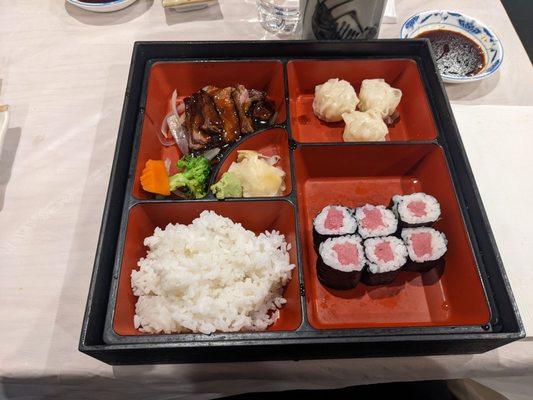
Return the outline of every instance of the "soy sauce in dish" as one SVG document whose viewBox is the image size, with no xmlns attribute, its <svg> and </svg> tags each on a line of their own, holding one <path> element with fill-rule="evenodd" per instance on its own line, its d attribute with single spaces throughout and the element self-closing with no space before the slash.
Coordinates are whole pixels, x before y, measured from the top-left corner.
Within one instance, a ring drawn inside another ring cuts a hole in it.
<svg viewBox="0 0 533 400">
<path fill-rule="evenodd" d="M 442 74 L 463 77 L 472 76 L 477 74 L 482 70 L 486 63 L 485 55 L 481 47 L 472 40 L 461 33 L 443 29 L 437 29 L 424 32 L 416 36 L 416 38 L 426 38 L 430 40 L 436 60 L 437 67 Z"/>
</svg>

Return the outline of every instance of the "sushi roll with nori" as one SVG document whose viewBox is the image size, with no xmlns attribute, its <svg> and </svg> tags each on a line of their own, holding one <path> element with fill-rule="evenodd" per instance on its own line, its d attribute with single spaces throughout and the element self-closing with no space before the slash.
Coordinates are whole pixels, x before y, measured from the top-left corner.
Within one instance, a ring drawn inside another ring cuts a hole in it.
<svg viewBox="0 0 533 400">
<path fill-rule="evenodd" d="M 401 235 L 407 249 L 409 260 L 405 268 L 407 270 L 421 272 L 426 272 L 444 263 L 444 255 L 447 250 L 447 240 L 444 234 L 432 228 L 423 227 L 417 228 L 407 228 L 403 229 Z"/>
<path fill-rule="evenodd" d="M 407 250 L 403 241 L 397 237 L 391 236 L 386 237 L 370 238 L 364 241 L 365 254 L 367 261 L 367 266 L 362 274 L 361 281 L 367 285 L 381 285 L 390 284 L 399 274 L 401 268 L 406 264 L 407 258 Z"/>
<path fill-rule="evenodd" d="M 346 236 L 336 237 L 330 238 L 320 244 L 317 262 L 317 273 L 319 281 L 324 285 L 334 289 L 352 289 L 358 284 L 361 274 L 366 262 L 360 236 L 354 235 L 348 235 Z"/>
<path fill-rule="evenodd" d="M 423 193 L 414 193 L 407 195 L 397 195 L 392 197 L 392 209 L 399 221 L 400 227 L 412 228 L 424 226 L 431 226 L 439 219 L 441 212 L 440 205 L 436 198 L 430 195 Z"/>
<path fill-rule="evenodd" d="M 357 208 L 356 211 L 355 216 L 359 230 L 359 235 L 364 239 L 371 237 L 386 236 L 396 234 L 398 222 L 393 212 L 382 205 L 374 206 L 376 205 L 367 204 Z"/>
<path fill-rule="evenodd" d="M 320 213 L 313 219 L 313 237 L 315 248 L 318 250 L 320 243 L 331 237 L 335 237 L 345 235 L 354 234 L 357 229 L 357 224 L 354 217 L 352 209 L 338 205 L 328 205 L 322 209 Z"/>
</svg>

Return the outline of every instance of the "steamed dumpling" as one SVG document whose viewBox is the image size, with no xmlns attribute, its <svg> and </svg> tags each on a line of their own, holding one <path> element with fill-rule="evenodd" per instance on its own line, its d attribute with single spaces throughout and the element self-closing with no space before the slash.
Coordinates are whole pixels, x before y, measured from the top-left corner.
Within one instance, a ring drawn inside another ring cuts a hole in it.
<svg viewBox="0 0 533 400">
<path fill-rule="evenodd" d="M 385 137 L 388 133 L 388 129 L 379 112 L 375 110 L 371 110 L 366 112 L 356 111 L 352 111 L 348 113 L 344 113 L 342 117 L 346 125 L 343 134 L 343 139 L 345 142 L 366 141 L 384 141 Z"/>
<path fill-rule="evenodd" d="M 382 119 L 388 119 L 394 114 L 402 96 L 401 90 L 392 87 L 382 79 L 365 79 L 362 82 L 359 94 L 360 100 L 359 108 L 361 111 L 376 110 L 381 114 Z"/>
<path fill-rule="evenodd" d="M 316 116 L 320 119 L 327 122 L 334 122 L 342 120 L 342 114 L 355 110 L 359 100 L 353 87 L 346 80 L 330 79 L 328 81 L 315 87 L 315 94 L 313 104 L 313 110 Z"/>
</svg>

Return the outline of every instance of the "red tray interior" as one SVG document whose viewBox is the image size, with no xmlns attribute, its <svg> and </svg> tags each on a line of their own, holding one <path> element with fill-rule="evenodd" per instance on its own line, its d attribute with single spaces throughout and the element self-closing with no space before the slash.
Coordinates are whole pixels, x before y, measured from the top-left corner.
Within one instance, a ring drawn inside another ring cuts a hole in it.
<svg viewBox="0 0 533 400">
<path fill-rule="evenodd" d="M 282 129 L 272 129 L 242 140 L 238 145 L 227 157 L 222 163 L 216 177 L 217 182 L 224 172 L 228 170 L 232 162 L 236 161 L 238 150 L 254 150 L 268 157 L 276 155 L 281 157 L 276 166 L 282 168 L 285 173 L 285 184 L 286 188 L 283 192 L 284 197 L 292 191 L 292 183 L 289 151 L 288 146 L 288 135 L 286 131 Z"/>
<path fill-rule="evenodd" d="M 389 133 L 386 140 L 398 141 L 415 140 L 433 140 L 436 136 L 436 129 L 420 75 L 415 61 L 407 59 L 381 60 L 380 59 L 368 60 L 332 60 L 324 61 L 304 60 L 292 61 L 288 63 L 288 75 L 291 125 L 293 138 L 300 142 L 343 142 L 342 135 L 344 128 L 344 122 L 328 123 L 320 121 L 314 114 L 312 108 L 315 86 L 323 83 L 329 79 L 334 78 L 344 79 L 351 83 L 358 94 L 362 80 L 369 79 L 382 78 L 392 86 L 402 90 L 402 99 L 398 107 L 401 119 L 393 126 L 389 127 Z"/>
<path fill-rule="evenodd" d="M 304 146 L 295 151 L 296 182 L 300 211 L 300 225 L 303 231 L 303 259 L 308 315 L 311 325 L 318 329 L 389 327 L 483 325 L 489 321 L 490 313 L 467 233 L 441 148 L 433 144 L 419 145 Z M 448 251 L 445 257 L 445 266 L 441 276 L 434 270 L 423 275 L 404 271 L 395 282 L 388 286 L 368 287 L 361 283 L 354 290 L 338 291 L 329 289 L 321 285 L 316 277 L 316 255 L 312 245 L 312 219 L 327 204 L 340 204 L 353 207 L 368 203 L 388 205 L 393 194 L 407 194 L 418 191 L 423 191 L 436 197 L 441 202 L 442 216 L 435 228 L 445 233 L 448 239 Z"/>
<path fill-rule="evenodd" d="M 144 192 L 140 184 L 140 176 L 145 164 L 148 159 L 170 159 L 173 166 L 180 156 L 177 146 L 166 147 L 162 146 L 157 137 L 163 118 L 170 110 L 170 99 L 175 88 L 179 97 L 185 97 L 207 85 L 212 85 L 223 87 L 238 84 L 242 84 L 247 87 L 265 91 L 270 99 L 275 102 L 278 113 L 278 123 L 286 119 L 283 70 L 281 62 L 277 61 L 260 61 L 220 62 L 161 62 L 155 64 L 151 67 L 147 90 L 147 99 L 133 186 L 133 194 L 136 198 L 143 199 L 153 198 L 151 194 Z"/>
<path fill-rule="evenodd" d="M 176 223 L 189 224 L 204 210 L 212 210 L 219 214 L 242 224 L 245 228 L 253 231 L 258 234 L 267 230 L 276 230 L 284 234 L 287 242 L 291 244 L 290 259 L 292 263 L 297 264 L 295 233 L 295 217 L 292 205 L 285 201 L 273 201 L 265 202 L 261 201 L 231 202 L 189 202 L 140 204 L 133 207 L 130 211 L 126 234 L 119 280 L 113 325 L 114 331 L 120 335 L 145 335 L 134 328 L 133 321 L 136 299 L 132 292 L 130 276 L 133 269 L 138 269 L 137 261 L 146 255 L 147 248 L 143 246 L 144 238 L 153 234 L 155 227 L 164 227 L 169 223 Z M 294 330 L 300 326 L 302 317 L 301 312 L 297 266 L 293 271 L 291 281 L 287 286 L 284 293 L 287 303 L 280 311 L 280 317 L 276 323 L 269 327 L 268 331 Z"/>
</svg>

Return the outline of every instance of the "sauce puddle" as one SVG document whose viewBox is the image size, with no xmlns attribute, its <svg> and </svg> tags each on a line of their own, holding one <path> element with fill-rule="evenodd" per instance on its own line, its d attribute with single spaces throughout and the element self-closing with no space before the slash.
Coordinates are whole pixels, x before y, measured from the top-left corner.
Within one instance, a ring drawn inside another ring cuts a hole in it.
<svg viewBox="0 0 533 400">
<path fill-rule="evenodd" d="M 464 35 L 453 31 L 442 29 L 437 29 L 424 32 L 416 36 L 416 38 L 426 38 L 430 40 L 436 60 L 437 67 L 442 74 L 449 75 L 454 75 L 460 77 L 466 77 L 478 74 L 484 67 L 486 63 L 485 54 L 479 45 Z"/>
</svg>

